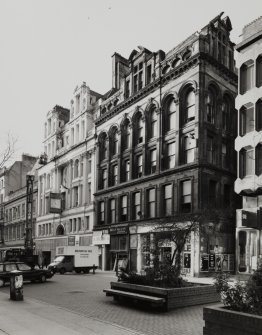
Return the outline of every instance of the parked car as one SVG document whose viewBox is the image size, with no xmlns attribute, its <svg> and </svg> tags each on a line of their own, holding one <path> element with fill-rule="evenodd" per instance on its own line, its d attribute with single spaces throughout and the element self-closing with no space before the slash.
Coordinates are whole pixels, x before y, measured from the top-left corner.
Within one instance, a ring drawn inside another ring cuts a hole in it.
<svg viewBox="0 0 262 335">
<path fill-rule="evenodd" d="M 0 287 L 5 285 L 5 283 L 10 281 L 11 271 L 17 270 L 21 272 L 23 276 L 23 280 L 26 281 L 30 281 L 35 282 L 33 281 L 45 282 L 47 278 L 48 279 L 52 277 L 54 273 L 51 271 L 47 269 L 40 269 L 36 267 L 33 268 L 22 262 L 1 262 L 0 265 Z"/>
</svg>

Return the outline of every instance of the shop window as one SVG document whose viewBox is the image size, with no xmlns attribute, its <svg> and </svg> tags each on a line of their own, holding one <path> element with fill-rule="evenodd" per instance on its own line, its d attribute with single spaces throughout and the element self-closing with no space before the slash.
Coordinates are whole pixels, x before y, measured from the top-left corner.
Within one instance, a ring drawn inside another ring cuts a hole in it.
<svg viewBox="0 0 262 335">
<path fill-rule="evenodd" d="M 127 216 L 128 212 L 127 201 L 128 200 L 127 195 L 125 195 L 120 197 L 120 221 L 127 221 Z"/>
<path fill-rule="evenodd" d="M 115 203 L 115 199 L 110 199 L 109 202 L 109 223 L 115 223 L 116 221 L 116 212 Z"/>
<path fill-rule="evenodd" d="M 163 186 L 163 214 L 164 216 L 168 216 L 172 215 L 172 185 L 170 184 Z"/>
<path fill-rule="evenodd" d="M 110 242 L 111 250 L 116 251 L 126 251 L 127 249 L 127 236 L 125 235 L 111 235 L 110 240 Z"/>
<path fill-rule="evenodd" d="M 240 135 L 243 136 L 248 133 L 254 131 L 255 127 L 254 116 L 254 111 L 253 104 L 249 103 L 245 106 L 243 106 L 240 110 Z"/>
<path fill-rule="evenodd" d="M 261 87 L 262 85 L 262 55 L 261 55 L 257 58 L 256 63 L 256 85 L 257 87 Z"/>
<path fill-rule="evenodd" d="M 149 173 L 152 174 L 156 172 L 156 149 L 152 150 L 150 152 L 150 169 Z"/>
<path fill-rule="evenodd" d="M 254 175 L 255 173 L 255 155 L 253 147 L 248 149 L 242 149 L 239 153 L 239 172 L 240 178 L 242 178 L 249 175 Z"/>
<path fill-rule="evenodd" d="M 262 129 L 262 100 L 260 99 L 259 99 L 256 104 L 256 129 L 257 131 L 261 131 Z"/>
<path fill-rule="evenodd" d="M 150 218 L 155 218 L 156 216 L 156 189 L 154 188 L 152 189 L 147 190 L 146 196 L 147 202 L 147 216 Z"/>
<path fill-rule="evenodd" d="M 181 182 L 181 204 L 180 208 L 182 213 L 187 213 L 191 212 L 192 200 L 192 194 L 191 196 L 192 190 L 192 184 L 191 180 L 189 180 Z"/>
<path fill-rule="evenodd" d="M 174 142 L 172 142 L 167 144 L 167 169 L 170 169 L 175 167 L 175 150 L 176 152 L 175 147 L 176 143 Z"/>
<path fill-rule="evenodd" d="M 240 94 L 244 94 L 254 86 L 254 64 L 253 60 L 250 60 L 248 61 L 240 67 Z"/>
<path fill-rule="evenodd" d="M 133 212 L 132 219 L 135 220 L 139 220 L 141 217 L 141 196 L 140 192 L 136 192 L 132 194 L 132 198 L 133 206 L 132 205 Z"/>
</svg>

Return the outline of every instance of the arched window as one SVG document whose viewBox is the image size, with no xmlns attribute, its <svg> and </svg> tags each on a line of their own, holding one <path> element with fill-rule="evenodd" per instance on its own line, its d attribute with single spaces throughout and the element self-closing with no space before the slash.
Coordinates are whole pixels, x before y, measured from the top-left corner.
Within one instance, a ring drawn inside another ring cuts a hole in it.
<svg viewBox="0 0 262 335">
<path fill-rule="evenodd" d="M 170 97 L 167 102 L 165 107 L 164 108 L 164 125 L 165 127 L 164 132 L 167 132 L 176 129 L 176 103 L 173 97 Z"/>
<path fill-rule="evenodd" d="M 208 123 L 214 124 L 215 122 L 216 106 L 215 102 L 216 97 L 215 92 L 213 89 L 209 88 L 208 91 L 206 101 L 206 119 Z"/>
<path fill-rule="evenodd" d="M 104 161 L 102 160 L 106 159 L 107 155 L 107 147 L 106 138 L 106 134 L 102 134 L 104 135 L 100 138 L 100 161 Z"/>
<path fill-rule="evenodd" d="M 184 109 L 185 115 L 185 123 L 187 123 L 195 119 L 195 94 L 193 88 L 192 88 L 188 90 L 185 96 L 185 101 L 184 99 L 185 105 L 185 111 Z"/>
<path fill-rule="evenodd" d="M 153 138 L 157 136 L 157 117 L 156 108 L 157 107 L 153 106 L 150 111 L 149 116 L 149 120 L 148 139 Z"/>
<path fill-rule="evenodd" d="M 140 112 L 136 115 L 134 123 L 134 130 L 135 134 L 134 139 L 134 145 L 137 145 L 143 142 L 143 134 L 144 122 L 142 118 L 142 114 Z"/>
<path fill-rule="evenodd" d="M 59 236 L 64 235 L 64 231 L 65 233 L 63 225 L 60 224 L 57 228 L 56 231 L 56 235 Z"/>
<path fill-rule="evenodd" d="M 118 132 L 116 128 L 112 131 L 111 138 L 111 155 L 113 156 L 117 154 L 118 152 Z"/>
<path fill-rule="evenodd" d="M 79 175 L 79 161 L 80 160 L 76 159 L 74 165 L 74 178 L 77 178 Z"/>
<path fill-rule="evenodd" d="M 130 146 L 130 121 L 127 119 L 126 119 L 122 127 L 121 136 L 122 134 L 122 150 L 125 150 L 129 148 Z"/>
<path fill-rule="evenodd" d="M 223 99 L 222 108 L 222 130 L 225 131 L 229 130 L 229 122 L 231 114 L 232 104 L 231 99 L 227 96 L 226 95 Z"/>
</svg>

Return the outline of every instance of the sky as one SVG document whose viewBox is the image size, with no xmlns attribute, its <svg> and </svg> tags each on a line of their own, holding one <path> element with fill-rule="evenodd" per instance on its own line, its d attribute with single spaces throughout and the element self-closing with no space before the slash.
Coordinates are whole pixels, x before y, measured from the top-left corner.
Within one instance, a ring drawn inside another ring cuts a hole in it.
<svg viewBox="0 0 262 335">
<path fill-rule="evenodd" d="M 44 123 L 47 112 L 57 104 L 68 108 L 76 86 L 85 81 L 90 89 L 102 94 L 111 88 L 112 61 L 111 57 L 115 51 L 128 58 L 133 49 L 140 45 L 154 52 L 162 49 L 166 53 L 193 33 L 198 31 L 217 15 L 224 11 L 224 16 L 229 16 L 232 24 L 231 41 L 238 43 L 244 26 L 262 15 L 262 0 L 241 1 L 237 0 L 221 0 L 217 1 L 207 0 L 160 0 L 20 0 L 0 0 L 0 125 L 0 153 L 5 147 L 8 132 L 17 140 L 14 159 L 20 159 L 23 152 L 38 156 L 43 150 Z"/>
</svg>

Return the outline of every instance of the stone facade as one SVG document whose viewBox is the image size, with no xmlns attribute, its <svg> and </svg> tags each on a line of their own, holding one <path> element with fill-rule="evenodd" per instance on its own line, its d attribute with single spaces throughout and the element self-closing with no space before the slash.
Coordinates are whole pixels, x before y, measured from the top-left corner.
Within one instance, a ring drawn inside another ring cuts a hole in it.
<svg viewBox="0 0 262 335">
<path fill-rule="evenodd" d="M 196 213 L 208 207 L 228 207 L 233 196 L 233 186 L 235 178 L 236 158 L 234 151 L 234 139 L 236 135 L 237 119 L 233 101 L 237 91 L 237 77 L 234 69 L 233 44 L 230 40 L 231 23 L 228 17 L 222 19 L 219 15 L 199 32 L 192 35 L 173 49 L 166 53 L 164 51 L 152 52 L 142 47 L 132 51 L 128 59 L 116 53 L 112 58 L 113 64 L 112 89 L 99 100 L 95 121 L 97 137 L 97 180 L 95 197 L 96 205 L 96 221 L 94 234 L 99 235 L 104 269 L 115 269 L 117 259 L 128 258 L 130 269 L 140 271 L 151 265 L 152 257 L 146 244 L 152 244 L 154 239 L 153 229 L 160 220 L 167 220 L 180 213 Z M 184 272 L 193 275 L 200 275 L 201 269 L 200 261 L 203 254 L 208 254 L 213 251 L 215 245 L 219 245 L 220 253 L 234 253 L 232 235 L 224 232 L 206 242 L 201 236 L 192 234 L 191 239 L 187 241 L 183 258 Z M 174 246 L 168 241 L 162 241 L 161 258 L 169 257 Z M 104 235 L 106 242 L 101 239 Z"/>
</svg>

